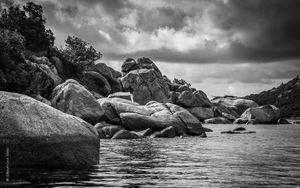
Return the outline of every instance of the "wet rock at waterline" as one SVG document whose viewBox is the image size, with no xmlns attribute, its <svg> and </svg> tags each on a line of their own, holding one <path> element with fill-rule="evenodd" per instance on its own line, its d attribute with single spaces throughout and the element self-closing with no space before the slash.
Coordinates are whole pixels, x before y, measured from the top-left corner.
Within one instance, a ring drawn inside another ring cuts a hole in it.
<svg viewBox="0 0 300 188">
<path fill-rule="evenodd" d="M 225 118 L 221 117 L 215 117 L 213 118 L 207 119 L 206 118 L 205 123 L 210 124 L 232 124 L 232 122 Z"/>
<path fill-rule="evenodd" d="M 124 129 L 123 129 L 121 130 L 120 130 L 114 134 L 115 135 L 111 138 L 114 139 L 136 139 L 140 137 L 134 133 L 128 131 Z"/>
<path fill-rule="evenodd" d="M 0 91 L 0 144 L 1 148 L 9 147 L 10 153 L 10 166 L 49 167 L 73 167 L 81 166 L 85 167 L 94 165 L 99 163 L 99 140 L 97 132 L 94 127 L 77 117 L 66 114 L 32 98 L 24 95 Z M 2 161 L 6 160 L 1 158 Z"/>
<path fill-rule="evenodd" d="M 280 113 L 278 108 L 272 105 L 264 105 L 266 106 L 262 106 L 254 108 L 249 108 L 242 114 L 240 118 L 243 120 L 247 120 L 249 124 L 276 124 L 280 116 Z"/>
<path fill-rule="evenodd" d="M 154 133 L 149 137 L 153 138 L 174 138 L 176 136 L 176 132 L 173 126 L 169 126 L 171 127 L 168 127 L 160 131 L 158 131 Z"/>
</svg>

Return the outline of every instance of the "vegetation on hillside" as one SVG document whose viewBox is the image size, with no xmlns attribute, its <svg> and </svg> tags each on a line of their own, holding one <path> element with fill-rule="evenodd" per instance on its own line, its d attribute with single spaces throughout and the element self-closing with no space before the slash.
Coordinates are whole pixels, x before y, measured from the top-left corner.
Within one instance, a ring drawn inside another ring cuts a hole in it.
<svg viewBox="0 0 300 188">
<path fill-rule="evenodd" d="M 75 36 L 70 36 L 65 40 L 66 44 L 65 48 L 59 50 L 54 44 L 55 38 L 51 30 L 46 28 L 46 20 L 43 14 L 43 7 L 32 2 L 28 2 L 23 6 L 13 6 L 2 10 L 0 17 L 0 90 L 20 93 L 28 95 L 34 95 L 39 94 L 46 97 L 51 95 L 47 92 L 51 91 L 51 80 L 45 77 L 45 69 L 44 71 L 33 63 L 35 56 L 39 56 L 40 52 L 49 59 L 53 57 L 58 57 L 62 62 L 62 67 L 64 67 L 63 75 L 59 75 L 64 79 L 72 78 L 79 80 L 81 79 L 82 72 L 89 66 L 93 65 L 95 61 L 101 58 L 102 54 L 96 51 L 93 47 L 83 40 Z M 43 95 L 37 90 L 44 90 Z M 46 66 L 53 67 L 54 64 L 49 66 L 49 64 Z"/>
<path fill-rule="evenodd" d="M 284 84 L 282 83 L 279 87 L 266 91 L 264 91 L 258 94 L 252 94 L 248 96 L 245 97 L 245 98 L 253 100 L 259 104 L 260 105 L 266 105 L 270 104 L 274 105 L 280 109 L 281 118 L 282 117 L 288 118 L 291 117 L 300 117 L 300 80 L 298 75 L 297 77 Z"/>
</svg>

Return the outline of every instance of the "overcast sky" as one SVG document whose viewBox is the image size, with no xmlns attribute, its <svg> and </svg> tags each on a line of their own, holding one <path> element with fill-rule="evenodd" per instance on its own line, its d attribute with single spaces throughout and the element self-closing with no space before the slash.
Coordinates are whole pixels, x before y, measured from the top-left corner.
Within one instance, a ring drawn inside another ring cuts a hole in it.
<svg viewBox="0 0 300 188">
<path fill-rule="evenodd" d="M 101 61 L 120 71 L 121 64 L 128 57 L 136 58 L 144 56 L 152 59 L 161 70 L 165 74 L 171 79 L 175 78 L 182 78 L 191 83 L 195 87 L 204 91 L 210 96 L 222 95 L 227 94 L 241 96 L 259 92 L 273 87 L 294 77 L 300 73 L 300 0 L 294 0 L 150 0 L 45 0 L 33 2 L 43 5 L 48 27 L 54 32 L 56 39 L 56 45 L 61 46 L 68 35 L 76 35 L 89 42 L 104 55 Z M 22 0 L 1 0 L 1 5 L 15 3 L 26 3 Z"/>
</svg>

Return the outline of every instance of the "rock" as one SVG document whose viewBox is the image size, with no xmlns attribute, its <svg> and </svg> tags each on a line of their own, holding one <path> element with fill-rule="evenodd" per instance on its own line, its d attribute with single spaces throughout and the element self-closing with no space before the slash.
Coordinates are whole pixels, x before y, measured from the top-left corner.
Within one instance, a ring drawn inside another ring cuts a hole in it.
<svg viewBox="0 0 300 188">
<path fill-rule="evenodd" d="M 144 106 L 138 105 L 138 104 L 124 99 L 116 98 L 104 98 L 98 100 L 105 112 L 105 117 L 111 122 L 117 123 L 123 125 L 125 129 L 132 131 L 150 129 L 155 131 L 159 131 L 164 129 L 170 126 L 174 127 L 177 135 L 189 134 L 194 135 L 199 135 L 204 132 L 204 131 L 199 120 L 183 108 L 173 104 L 169 103 L 164 104 L 153 101 L 149 102 Z"/>
<path fill-rule="evenodd" d="M 123 127 L 119 126 L 106 126 L 102 127 L 103 134 L 104 134 L 106 138 L 112 138 L 115 134 L 116 133 L 121 130 L 124 129 Z"/>
<path fill-rule="evenodd" d="M 209 100 L 207 96 L 203 91 L 199 90 L 195 91 L 193 93 L 194 97 L 195 95 L 196 101 L 199 105 L 201 107 L 211 107 L 212 105 L 211 101 Z"/>
<path fill-rule="evenodd" d="M 232 124 L 232 122 L 227 119 L 226 119 L 222 117 L 216 117 L 208 119 L 207 120 L 206 118 L 205 123 L 212 124 Z"/>
<path fill-rule="evenodd" d="M 147 111 L 142 114 L 137 112 L 138 111 L 133 112 L 129 112 L 119 113 L 125 128 L 128 130 L 141 130 L 149 128 L 153 130 L 162 130 L 170 126 L 174 127 L 176 131 L 176 135 L 190 134 L 194 135 L 198 135 L 204 132 L 201 125 L 200 121 L 191 114 L 186 110 L 176 105 L 168 103 L 164 104 L 153 101 L 148 103 L 142 108 Z M 144 111 L 139 110 L 142 112 Z"/>
<path fill-rule="evenodd" d="M 221 134 L 240 134 L 242 132 L 232 131 L 222 131 Z"/>
<path fill-rule="evenodd" d="M 144 57 L 140 58 L 137 59 L 137 64 L 140 70 L 141 69 L 147 69 L 151 70 L 151 69 L 155 71 L 157 73 L 162 77 L 162 75 L 160 71 L 156 65 L 148 58 Z"/>
<path fill-rule="evenodd" d="M 109 83 L 104 76 L 103 77 L 100 73 L 93 71 L 85 71 L 82 73 L 83 75 L 82 83 L 91 91 L 93 91 L 100 94 L 104 96 L 108 96 L 111 92 L 111 87 Z"/>
<path fill-rule="evenodd" d="M 32 73 L 31 77 L 29 78 L 30 80 L 30 86 L 25 89 L 27 90 L 23 92 L 19 91 L 16 92 L 20 93 L 23 93 L 29 95 L 40 95 L 45 98 L 49 98 L 53 89 L 55 86 L 54 80 L 46 73 L 42 70 L 38 64 L 25 60 L 26 65 L 24 65 L 25 69 L 26 72 L 27 70 L 27 73 Z M 11 74 L 11 76 L 14 76 L 14 74 Z M 29 79 L 27 78 L 23 77 L 25 78 L 23 79 Z"/>
<path fill-rule="evenodd" d="M 247 122 L 247 120 L 244 120 L 240 118 L 238 118 L 232 123 L 235 124 L 246 124 Z"/>
<path fill-rule="evenodd" d="M 131 131 L 140 137 L 144 137 L 149 136 L 153 134 L 153 131 L 149 128 L 141 131 Z"/>
<path fill-rule="evenodd" d="M 214 117 L 214 113 L 212 108 L 196 107 L 192 107 L 194 108 L 186 108 L 188 111 L 201 121 L 203 122 L 206 118 L 207 119 Z"/>
<path fill-rule="evenodd" d="M 45 167 L 69 167 L 74 168 L 80 166 L 85 167 L 95 165 L 99 163 L 99 140 L 97 132 L 94 127 L 77 117 L 66 114 L 32 98 L 19 94 L 0 91 L 0 147 L 3 148 L 9 147 L 10 151 L 10 166 Z M 5 161 L 5 155 L 0 155 L 0 161 Z"/>
<path fill-rule="evenodd" d="M 50 58 L 50 63 L 51 61 L 53 65 L 54 64 L 55 67 L 59 76 L 62 78 L 64 78 L 64 66 L 61 60 L 57 57 L 54 56 Z"/>
<path fill-rule="evenodd" d="M 211 104 L 205 93 L 199 90 L 194 92 L 193 93 L 188 91 L 183 91 L 182 93 L 178 93 L 177 91 L 176 96 L 177 96 L 176 103 L 177 104 L 181 106 L 190 108 L 193 107 L 210 107 L 211 105 Z"/>
<path fill-rule="evenodd" d="M 47 57 L 38 57 L 34 55 L 29 58 L 33 61 L 30 63 L 35 65 L 34 66 L 38 67 L 38 68 L 52 79 L 54 83 L 54 87 L 55 87 L 60 84 L 63 83 L 63 80 L 59 77 L 58 72 L 55 66 L 55 65 L 52 64 Z"/>
<path fill-rule="evenodd" d="M 132 101 L 132 97 L 130 93 L 131 92 L 118 92 L 116 93 L 111 94 L 107 97 L 110 98 L 120 98 L 125 99 L 131 101 Z"/>
<path fill-rule="evenodd" d="M 103 99 L 98 99 L 98 101 L 101 106 L 104 110 L 104 119 L 109 122 L 116 124 L 121 124 L 121 120 L 119 115 L 120 113 L 129 112 L 142 114 L 146 115 L 150 115 L 150 112 L 148 111 L 138 104 L 134 102 L 129 101 L 125 99 L 117 98 L 101 98 Z"/>
<path fill-rule="evenodd" d="M 206 132 L 203 132 L 200 136 L 200 137 L 205 138 L 207 137 Z"/>
<path fill-rule="evenodd" d="M 277 124 L 291 124 L 287 119 L 281 118 L 279 120 L 278 118 Z"/>
<path fill-rule="evenodd" d="M 213 130 L 205 127 L 203 127 L 204 131 L 207 132 L 213 132 Z"/>
<path fill-rule="evenodd" d="M 64 112 L 81 118 L 92 124 L 97 123 L 101 118 L 104 114 L 103 109 L 91 93 L 76 81 L 71 79 L 69 79 L 64 83 L 56 87 L 53 91 L 51 98 L 51 102 L 52 106 Z"/>
<path fill-rule="evenodd" d="M 242 131 L 244 132 L 236 131 L 222 131 L 221 134 L 246 134 L 257 133 L 254 131 Z"/>
<path fill-rule="evenodd" d="M 243 127 L 238 127 L 234 129 L 232 130 L 234 131 L 243 131 L 247 130 Z"/>
<path fill-rule="evenodd" d="M 121 79 L 122 84 L 125 90 L 131 92 L 133 96 L 133 100 L 138 103 L 143 105 L 150 101 L 155 101 L 162 102 L 164 103 L 169 101 L 169 88 L 167 84 L 165 83 L 163 78 L 160 74 L 153 70 L 145 69 L 137 69 L 139 70 L 135 70 L 131 71 L 123 77 Z"/>
<path fill-rule="evenodd" d="M 178 118 L 183 122 L 186 127 L 186 133 L 190 135 L 201 135 L 204 131 L 202 126 L 199 120 L 185 109 L 181 107 L 174 104 L 166 103 L 166 106 L 169 108 L 173 115 L 174 116 Z"/>
<path fill-rule="evenodd" d="M 122 91 L 122 86 L 120 80 L 118 79 L 117 78 L 121 76 L 121 75 L 122 74 L 115 70 L 110 67 L 109 67 L 104 63 L 98 63 L 93 66 L 88 68 L 87 70 L 97 72 L 103 76 L 108 82 L 110 86 L 111 90 L 111 93 L 119 92 Z M 106 94 L 105 96 L 107 96 Z"/>
<path fill-rule="evenodd" d="M 140 138 L 135 134 L 133 133 L 123 129 L 124 130 L 120 130 L 111 138 L 114 139 L 135 139 Z"/>
<path fill-rule="evenodd" d="M 212 99 L 212 102 L 215 103 L 221 104 L 228 108 L 233 109 L 235 110 L 238 115 L 241 115 L 246 109 L 254 107 L 258 107 L 258 104 L 255 102 L 251 100 L 240 98 L 233 96 L 225 96 L 223 97 L 216 97 Z"/>
<path fill-rule="evenodd" d="M 247 120 L 248 122 L 253 121 L 253 124 L 276 124 L 280 116 L 280 113 L 278 108 L 272 105 L 264 105 L 266 106 L 262 106 L 253 108 L 249 108 L 242 114 L 240 118 L 244 120 Z"/>
<path fill-rule="evenodd" d="M 183 93 L 181 92 L 187 91 L 191 93 L 193 92 L 191 88 L 190 90 L 190 87 L 187 85 L 181 85 L 181 87 L 180 85 L 178 89 L 176 89 L 176 92 Z"/>
<path fill-rule="evenodd" d="M 224 106 L 223 104 L 217 103 L 213 103 L 214 117 L 224 117 L 224 116 L 232 120 L 236 120 L 235 119 L 240 117 L 240 116 L 236 111 L 236 107 L 232 106 Z"/>
<path fill-rule="evenodd" d="M 124 63 L 123 63 L 121 67 L 121 71 L 126 74 L 131 71 L 134 70 L 140 69 L 137 64 L 135 60 L 131 58 L 127 58 Z"/>
<path fill-rule="evenodd" d="M 58 75 L 58 73 L 55 74 L 50 68 L 48 65 L 44 64 L 39 64 L 36 66 L 38 66 L 40 70 L 50 77 L 53 81 L 54 83 L 54 87 L 63 83 L 63 81 Z M 56 71 L 56 68 L 55 69 Z"/>
<path fill-rule="evenodd" d="M 43 102 L 43 103 L 48 105 L 51 106 L 51 102 L 40 95 L 39 94 L 37 95 L 32 97 L 35 99 L 41 102 Z"/>
<path fill-rule="evenodd" d="M 106 139 L 105 133 L 104 135 L 102 128 L 104 126 L 100 123 L 98 123 L 94 126 L 98 133 L 99 137 L 99 139 Z"/>
<path fill-rule="evenodd" d="M 196 100 L 192 93 L 193 92 L 185 91 L 181 93 L 176 92 L 176 104 L 181 106 L 184 107 L 197 107 L 199 104 L 196 103 Z"/>
<path fill-rule="evenodd" d="M 170 126 L 166 128 L 161 131 L 156 132 L 151 135 L 150 137 L 153 138 L 174 138 L 176 135 L 175 130 L 173 126 Z"/>
</svg>

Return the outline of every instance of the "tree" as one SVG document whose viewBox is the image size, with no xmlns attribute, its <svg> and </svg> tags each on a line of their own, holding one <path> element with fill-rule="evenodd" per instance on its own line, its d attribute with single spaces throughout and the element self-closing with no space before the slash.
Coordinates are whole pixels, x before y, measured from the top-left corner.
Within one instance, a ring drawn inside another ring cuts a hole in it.
<svg viewBox="0 0 300 188">
<path fill-rule="evenodd" d="M 76 69 L 77 73 L 80 73 L 88 67 L 94 64 L 94 62 L 102 57 L 101 53 L 96 51 L 93 46 L 89 45 L 90 44 L 85 41 L 84 42 L 81 38 L 74 36 L 68 36 L 66 40 L 65 41 L 65 49 L 61 49 L 61 53 L 65 61 L 74 66 L 76 66 L 77 70 Z"/>
<path fill-rule="evenodd" d="M 19 7 L 10 7 L 9 9 L 5 9 L 1 12 L 0 23 L 0 27 L 3 31 L 5 29 L 7 30 L 20 32 L 19 33 L 26 38 L 26 48 L 31 50 L 38 51 L 47 49 L 54 44 L 55 39 L 51 30 L 45 28 L 46 19 L 44 19 L 42 6 L 34 4 L 33 2 L 29 2 L 24 5 L 22 9 Z"/>
</svg>

